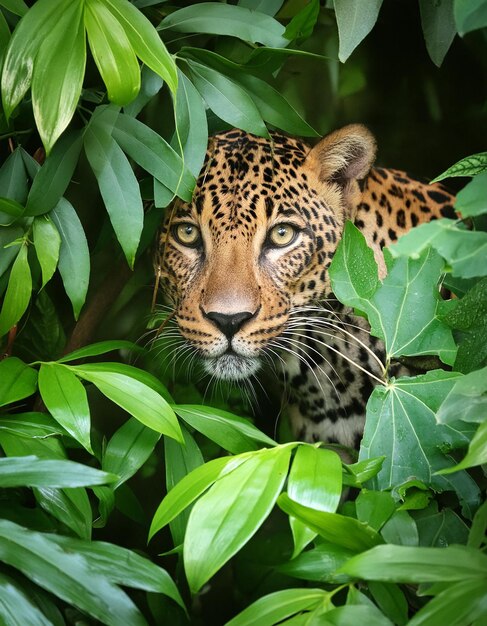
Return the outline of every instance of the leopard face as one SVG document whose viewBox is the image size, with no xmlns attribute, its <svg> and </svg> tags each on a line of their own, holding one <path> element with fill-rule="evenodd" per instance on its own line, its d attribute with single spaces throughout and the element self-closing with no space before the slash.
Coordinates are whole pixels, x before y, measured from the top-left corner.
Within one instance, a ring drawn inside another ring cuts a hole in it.
<svg viewBox="0 0 487 626">
<path fill-rule="evenodd" d="M 257 371 L 265 354 L 272 352 L 275 339 L 283 332 L 293 311 L 326 295 L 330 290 L 327 273 L 347 218 L 352 218 L 360 193 L 358 181 L 366 175 L 374 158 L 375 141 L 363 126 L 351 125 L 326 137 L 312 149 L 297 140 L 276 134 L 267 140 L 235 130 L 215 136 L 210 143 L 206 161 L 190 205 L 179 201 L 169 210 L 160 236 L 156 267 L 165 291 L 173 302 L 175 318 L 182 336 L 198 353 L 207 372 L 217 378 L 235 380 L 251 376 Z"/>
</svg>

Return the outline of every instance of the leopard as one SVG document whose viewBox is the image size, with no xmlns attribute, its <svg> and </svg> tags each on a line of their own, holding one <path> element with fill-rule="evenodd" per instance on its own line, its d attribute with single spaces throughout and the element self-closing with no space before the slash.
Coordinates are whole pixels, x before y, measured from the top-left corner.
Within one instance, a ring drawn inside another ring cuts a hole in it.
<svg viewBox="0 0 487 626">
<path fill-rule="evenodd" d="M 387 273 L 382 250 L 418 224 L 452 215 L 455 197 L 441 184 L 420 182 L 403 171 L 374 166 L 377 150 L 375 136 L 362 124 L 351 124 L 327 134 L 312 147 L 300 139 L 272 131 L 266 139 L 235 128 L 212 136 L 191 202 L 177 200 L 167 212 L 158 237 L 154 263 L 161 286 L 171 304 L 173 320 L 185 347 L 193 353 L 211 379 L 233 381 L 258 379 L 262 367 L 274 367 L 282 384 L 293 434 L 298 440 L 336 444 L 357 450 L 363 433 L 366 403 L 376 381 L 383 376 L 384 348 L 381 341 L 370 334 L 366 321 L 335 300 L 328 271 L 348 219 L 360 230 L 373 251 L 382 279 Z"/>
</svg>

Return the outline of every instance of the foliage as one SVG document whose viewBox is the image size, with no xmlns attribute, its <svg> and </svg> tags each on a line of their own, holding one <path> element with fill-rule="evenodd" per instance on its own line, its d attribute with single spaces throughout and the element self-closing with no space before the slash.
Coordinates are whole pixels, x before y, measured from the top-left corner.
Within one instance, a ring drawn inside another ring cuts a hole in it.
<svg viewBox="0 0 487 626">
<path fill-rule="evenodd" d="M 463 145 L 453 142 L 454 129 L 441 129 L 448 155 L 440 154 L 431 174 L 458 160 L 437 178 L 473 177 L 457 196 L 458 219 L 442 219 L 414 229 L 386 252 L 388 276 L 380 282 L 374 257 L 360 232 L 349 222 L 329 273 L 338 299 L 369 319 L 372 333 L 385 342 L 387 356 L 368 403 L 366 428 L 358 459 L 345 464 L 334 449 L 286 440 L 285 429 L 271 437 L 253 424 L 245 398 L 233 389 L 211 402 L 185 362 L 174 373 L 171 337 L 164 308 L 147 325 L 152 277 L 151 248 L 165 208 L 177 197 L 189 200 L 203 162 L 209 133 L 234 125 L 263 137 L 274 129 L 312 138 L 367 111 L 373 71 L 366 53 L 392 2 L 289 0 L 190 3 L 147 0 L 40 0 L 0 0 L 0 51 L 2 75 L 0 198 L 0 382 L 0 621 L 10 624 L 128 623 L 328 624 L 358 623 L 427 625 L 484 623 L 487 609 L 485 480 L 481 466 L 487 462 L 486 153 L 466 135 Z M 420 0 L 415 9 L 428 55 L 442 73 L 414 78 L 434 121 L 454 57 L 465 74 L 464 57 L 484 59 L 481 28 L 487 26 L 486 0 Z M 386 153 L 397 144 L 399 112 L 383 135 Z M 418 369 L 418 375 L 393 376 L 398 360 Z M 135 342 L 147 330 L 158 337 L 153 351 Z M 438 283 L 446 285 L 457 297 L 446 301 L 439 296 Z M 413 165 L 420 162 L 422 153 L 410 138 Z M 479 124 L 473 103 L 464 115 Z M 421 127 L 411 111 L 410 126 Z M 211 603 L 223 607 L 216 616 Z"/>
</svg>

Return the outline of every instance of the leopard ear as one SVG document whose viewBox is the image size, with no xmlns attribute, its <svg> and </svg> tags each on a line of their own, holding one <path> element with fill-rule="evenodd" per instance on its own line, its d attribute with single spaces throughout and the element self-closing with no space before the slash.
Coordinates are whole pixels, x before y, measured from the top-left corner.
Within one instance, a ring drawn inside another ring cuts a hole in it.
<svg viewBox="0 0 487 626">
<path fill-rule="evenodd" d="M 365 177 L 369 171 L 375 158 L 376 150 L 376 143 L 374 137 L 367 128 L 359 124 L 351 124 L 331 133 L 323 138 L 309 153 L 306 160 L 317 172 L 320 180 L 334 182 L 345 188 L 354 180 L 359 180 Z"/>
</svg>

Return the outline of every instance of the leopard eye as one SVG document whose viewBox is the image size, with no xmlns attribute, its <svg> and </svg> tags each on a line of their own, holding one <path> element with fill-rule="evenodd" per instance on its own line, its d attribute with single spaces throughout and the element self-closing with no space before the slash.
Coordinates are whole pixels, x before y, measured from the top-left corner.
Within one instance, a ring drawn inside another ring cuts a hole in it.
<svg viewBox="0 0 487 626">
<path fill-rule="evenodd" d="M 268 234 L 268 240 L 271 245 L 277 247 L 284 247 L 290 245 L 295 239 L 299 231 L 291 224 L 282 223 L 278 224 L 271 229 Z"/>
<path fill-rule="evenodd" d="M 183 245 L 189 247 L 195 247 L 199 243 L 201 236 L 199 228 L 193 224 L 189 223 L 181 223 L 174 226 L 172 230 L 173 235 L 178 242 Z"/>
</svg>

